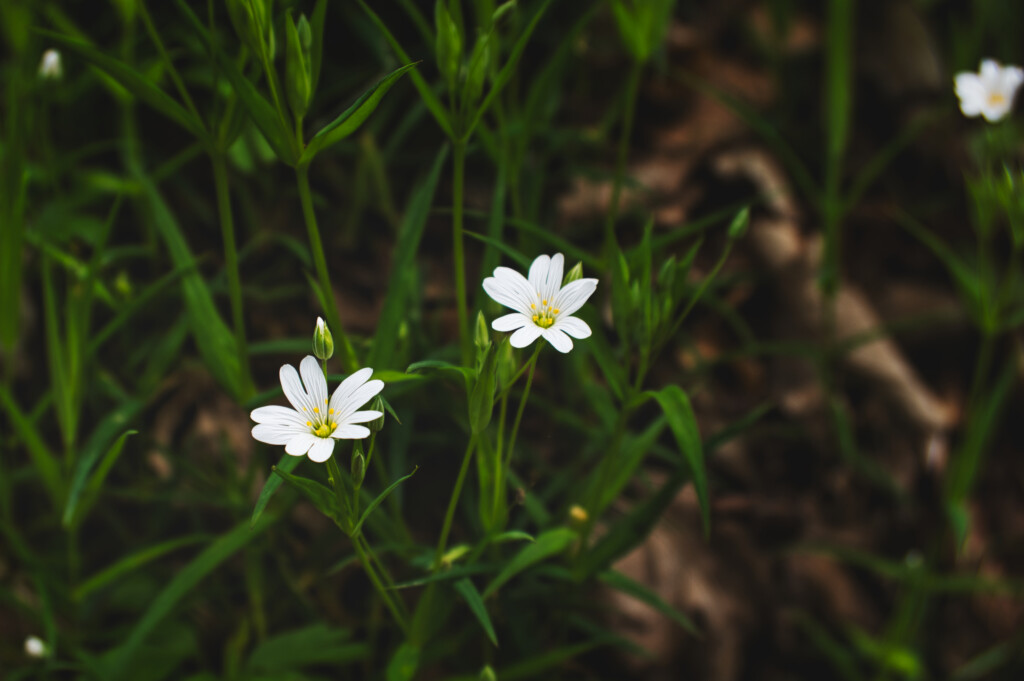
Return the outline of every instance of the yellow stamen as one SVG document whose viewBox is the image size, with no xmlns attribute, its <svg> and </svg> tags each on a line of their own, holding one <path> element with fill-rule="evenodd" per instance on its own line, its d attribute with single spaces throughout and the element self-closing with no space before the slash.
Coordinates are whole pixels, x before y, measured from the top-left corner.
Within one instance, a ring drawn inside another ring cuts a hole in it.
<svg viewBox="0 0 1024 681">
<path fill-rule="evenodd" d="M 545 298 L 543 301 L 542 299 L 542 304 L 545 306 L 547 306 L 548 302 Z"/>
<path fill-rule="evenodd" d="M 312 426 L 312 422 L 311 421 L 307 421 L 306 424 L 307 427 L 311 427 Z"/>
<path fill-rule="evenodd" d="M 536 309 L 536 304 L 531 304 L 531 309 Z"/>
<path fill-rule="evenodd" d="M 328 412 L 331 415 L 333 415 L 335 411 L 334 409 L 329 409 Z"/>
<path fill-rule="evenodd" d="M 552 310 L 553 314 L 559 314 L 560 312 L 560 310 L 556 308 Z"/>
<path fill-rule="evenodd" d="M 989 104 L 993 106 L 997 106 L 1003 104 L 1006 100 L 1004 96 L 1000 93 L 991 93 L 988 98 Z"/>
<path fill-rule="evenodd" d="M 313 409 L 314 413 L 319 413 L 319 409 L 318 407 L 314 407 Z"/>
</svg>

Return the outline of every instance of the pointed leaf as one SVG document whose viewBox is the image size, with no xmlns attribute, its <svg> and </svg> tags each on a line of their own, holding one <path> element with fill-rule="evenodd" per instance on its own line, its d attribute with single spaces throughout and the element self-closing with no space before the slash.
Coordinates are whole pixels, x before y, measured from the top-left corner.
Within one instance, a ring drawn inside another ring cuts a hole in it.
<svg viewBox="0 0 1024 681">
<path fill-rule="evenodd" d="M 646 604 L 676 622 L 685 629 L 696 636 L 701 636 L 700 631 L 690 619 L 667 603 L 656 593 L 647 587 L 614 570 L 604 571 L 599 576 L 600 580 L 609 586 L 630 596 Z"/>
<path fill-rule="evenodd" d="M 654 398 L 659 404 L 664 412 L 685 461 L 690 469 L 701 510 L 701 515 L 705 533 L 710 531 L 710 513 L 707 486 L 707 477 L 701 439 L 698 426 L 687 395 L 679 386 L 670 385 L 657 392 L 646 392 L 645 396 Z"/>
<path fill-rule="evenodd" d="M 273 474 L 268 477 L 258 498 L 254 507 L 250 522 L 250 527 L 255 526 L 262 515 L 267 505 L 272 497 L 283 482 L 283 477 Z M 302 457 L 291 456 L 284 453 L 274 468 L 290 473 L 296 468 Z"/>
<path fill-rule="evenodd" d="M 334 491 L 321 483 L 311 479 L 291 474 L 275 467 L 273 472 L 298 491 L 315 507 L 322 513 L 336 522 L 343 529 L 347 523 L 347 519 Z"/>
<path fill-rule="evenodd" d="M 354 132 L 377 107 L 384 96 L 400 77 L 415 67 L 417 63 L 411 63 L 397 69 L 386 76 L 364 93 L 347 109 L 320 130 L 310 141 L 297 164 L 303 166 L 308 165 L 319 152 L 340 141 Z"/>
<path fill-rule="evenodd" d="M 454 582 L 453 587 L 463 598 L 473 614 L 476 618 L 495 647 L 498 647 L 497 637 L 485 605 L 481 596 L 472 581 L 467 578 L 464 578 Z"/>
<path fill-rule="evenodd" d="M 523 548 L 488 585 L 483 594 L 484 599 L 488 597 L 509 580 L 516 575 L 532 565 L 549 557 L 560 553 L 572 543 L 578 536 L 574 530 L 562 527 L 545 531 L 537 537 L 536 542 Z"/>
<path fill-rule="evenodd" d="M 371 502 L 363 512 L 359 520 L 351 532 L 351 536 L 356 536 L 359 532 L 362 526 L 372 512 L 397 486 L 414 475 L 418 469 L 417 466 L 412 472 L 393 482 Z"/>
</svg>

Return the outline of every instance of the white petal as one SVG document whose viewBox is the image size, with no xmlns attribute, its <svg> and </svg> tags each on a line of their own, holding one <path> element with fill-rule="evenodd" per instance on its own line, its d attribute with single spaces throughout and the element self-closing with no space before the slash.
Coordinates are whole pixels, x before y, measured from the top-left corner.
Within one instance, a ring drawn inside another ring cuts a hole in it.
<svg viewBox="0 0 1024 681">
<path fill-rule="evenodd" d="M 562 284 L 564 265 L 564 257 L 560 252 L 551 257 L 545 280 L 539 290 L 542 294 L 542 298 L 553 301 Z"/>
<path fill-rule="evenodd" d="M 285 396 L 296 410 L 302 414 L 305 408 L 305 413 L 309 413 L 314 405 L 307 394 L 299 378 L 299 374 L 293 366 L 289 365 L 285 365 L 281 367 L 279 374 Z"/>
<path fill-rule="evenodd" d="M 287 454 L 294 456 L 300 456 L 305 455 L 314 444 L 321 439 L 312 434 L 307 432 L 294 435 L 290 441 L 286 443 L 285 450 Z"/>
<path fill-rule="evenodd" d="M 257 408 L 251 412 L 251 419 L 257 423 L 304 426 L 307 419 L 293 409 L 281 406 L 273 405 Z"/>
<path fill-rule="evenodd" d="M 533 323 L 530 317 L 522 313 L 516 312 L 500 317 L 492 321 L 492 328 L 497 331 L 502 332 L 508 332 L 513 331 L 529 324 Z"/>
<path fill-rule="evenodd" d="M 371 380 L 360 386 L 353 392 L 343 398 L 340 402 L 340 407 L 336 408 L 334 416 L 339 423 L 347 421 L 347 417 L 354 413 L 357 409 L 365 404 L 375 396 L 383 389 L 384 385 L 383 381 L 377 380 Z"/>
<path fill-rule="evenodd" d="M 321 414 L 328 405 L 328 391 L 327 382 L 319 363 L 315 357 L 308 355 L 300 363 L 300 373 L 308 395 L 313 406 L 317 407 Z"/>
<path fill-rule="evenodd" d="M 366 367 L 352 373 L 336 388 L 331 397 L 330 401 L 329 408 L 334 410 L 333 416 L 337 419 L 340 415 L 346 399 L 350 395 L 369 380 L 373 372 L 372 368 Z"/>
<path fill-rule="evenodd" d="M 545 294 L 547 281 L 551 263 L 551 257 L 547 255 L 539 255 L 532 263 L 529 270 L 528 277 L 530 288 L 535 292 Z"/>
<path fill-rule="evenodd" d="M 362 439 L 370 436 L 370 430 L 364 426 L 348 424 L 341 424 L 330 436 L 336 439 Z"/>
<path fill-rule="evenodd" d="M 999 78 L 1002 69 L 997 61 L 990 59 L 986 59 L 981 62 L 981 65 L 979 71 L 981 78 L 987 81 L 990 80 L 995 80 Z"/>
<path fill-rule="evenodd" d="M 989 103 L 980 110 L 982 114 L 988 122 L 997 122 L 1006 116 L 1009 112 L 1011 108 L 1011 102 L 1005 99 L 1002 103 L 996 104 Z"/>
<path fill-rule="evenodd" d="M 533 342 L 541 335 L 542 329 L 538 326 L 532 323 L 521 328 L 512 335 L 509 340 L 510 344 L 516 348 L 522 348 L 528 346 Z"/>
<path fill-rule="evenodd" d="M 501 304 L 523 313 L 529 313 L 530 305 L 536 302 L 536 291 L 532 289 L 529 283 L 520 273 L 505 267 L 499 267 L 494 270 L 494 276 L 484 279 L 483 287 L 490 297 Z"/>
<path fill-rule="evenodd" d="M 357 424 L 372 421 L 383 416 L 383 412 L 375 410 L 366 410 L 362 411 L 357 411 L 347 416 L 344 420 L 345 424 Z"/>
<path fill-rule="evenodd" d="M 334 447 L 334 440 L 330 438 L 317 438 L 317 440 L 310 448 L 308 452 L 309 459 L 318 463 L 322 463 L 328 460 L 332 455 Z"/>
<path fill-rule="evenodd" d="M 573 345 L 572 340 L 564 333 L 560 330 L 553 327 L 543 330 L 542 335 L 555 349 L 562 353 L 567 353 L 572 349 Z"/>
<path fill-rule="evenodd" d="M 1016 90 L 1024 81 L 1024 70 L 1016 66 L 1008 66 L 1003 69 L 1001 81 L 1003 88 L 1011 98 L 1015 94 Z"/>
<path fill-rule="evenodd" d="M 567 317 L 562 314 L 551 328 L 553 330 L 559 330 L 574 338 L 580 339 L 584 339 L 592 335 L 590 327 L 582 320 L 576 317 Z"/>
<path fill-rule="evenodd" d="M 559 309 L 559 315 L 570 315 L 579 309 L 595 291 L 597 286 L 598 280 L 594 278 L 583 278 L 570 283 L 559 291 L 555 298 L 554 307 Z"/>
<path fill-rule="evenodd" d="M 286 445 L 298 435 L 309 433 L 309 429 L 304 427 L 301 430 L 296 427 L 286 426 L 282 425 L 261 423 L 253 427 L 251 432 L 254 439 L 258 441 L 273 445 Z"/>
</svg>

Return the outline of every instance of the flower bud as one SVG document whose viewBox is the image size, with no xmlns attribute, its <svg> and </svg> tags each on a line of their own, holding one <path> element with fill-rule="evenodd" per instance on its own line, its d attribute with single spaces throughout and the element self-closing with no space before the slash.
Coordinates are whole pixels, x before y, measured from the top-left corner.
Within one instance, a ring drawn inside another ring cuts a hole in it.
<svg viewBox="0 0 1024 681">
<path fill-rule="evenodd" d="M 373 433 L 381 432 L 385 421 L 385 412 L 383 400 L 380 395 L 377 395 L 370 404 L 369 409 L 381 412 L 381 416 L 365 424 L 368 429 Z"/>
<path fill-rule="evenodd" d="M 25 639 L 24 646 L 25 653 L 28 657 L 35 658 L 44 658 L 47 654 L 47 646 L 38 636 L 30 636 Z"/>
<path fill-rule="evenodd" d="M 728 229 L 728 237 L 733 240 L 739 239 L 746 233 L 749 223 L 750 212 L 749 207 L 745 207 L 735 216 Z"/>
<path fill-rule="evenodd" d="M 449 84 L 453 89 L 460 72 L 462 60 L 462 36 L 459 26 L 448 11 L 447 0 L 437 0 L 435 6 L 436 53 L 438 69 Z"/>
<path fill-rule="evenodd" d="M 574 504 L 569 508 L 569 515 L 570 525 L 578 528 L 584 526 L 589 519 L 589 515 L 585 509 L 580 505 Z"/>
<path fill-rule="evenodd" d="M 286 92 L 290 108 L 297 119 L 304 118 L 312 96 L 312 64 L 311 60 L 312 34 L 309 24 L 305 16 L 301 15 L 298 22 L 294 22 L 290 14 L 286 17 Z"/>
<path fill-rule="evenodd" d="M 61 56 L 60 52 L 54 49 L 48 49 L 43 53 L 38 70 L 39 77 L 44 80 L 57 80 L 61 79 L 63 73 Z"/>
<path fill-rule="evenodd" d="M 583 276 L 582 262 L 580 260 L 565 276 L 562 285 L 563 287 L 573 281 L 580 280 Z"/>
<path fill-rule="evenodd" d="M 479 681 L 497 681 L 497 677 L 493 669 L 490 665 L 485 665 L 480 672 L 478 677 Z"/>
<path fill-rule="evenodd" d="M 362 452 L 357 450 L 353 455 L 351 466 L 351 473 L 354 487 L 358 489 L 360 488 L 365 475 L 366 461 Z"/>
<path fill-rule="evenodd" d="M 313 351 L 315 356 L 319 359 L 326 360 L 332 357 L 334 349 L 333 337 L 324 320 L 318 316 L 313 338 Z"/>
</svg>

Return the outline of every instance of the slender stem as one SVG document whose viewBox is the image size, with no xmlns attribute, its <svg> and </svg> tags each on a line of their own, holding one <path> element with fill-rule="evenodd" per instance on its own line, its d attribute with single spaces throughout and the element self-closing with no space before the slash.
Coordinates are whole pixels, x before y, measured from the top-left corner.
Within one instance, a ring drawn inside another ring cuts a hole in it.
<svg viewBox="0 0 1024 681">
<path fill-rule="evenodd" d="M 408 629 L 407 621 L 396 604 L 392 600 L 391 594 L 382 582 L 364 545 L 365 540 L 361 535 L 349 536 L 353 546 L 364 570 L 376 589 L 380 597 L 391 612 L 396 621 L 405 633 Z M 342 482 L 342 474 L 337 462 L 336 457 L 332 456 L 326 461 L 329 474 L 336 494 L 342 507 L 352 512 L 345 495 L 345 491 Z M 348 525 L 351 527 L 351 518 Z"/>
<path fill-rule="evenodd" d="M 337 306 L 330 280 L 322 243 L 313 205 L 308 176 L 308 166 L 298 166 L 296 170 L 297 184 L 312 255 L 321 291 L 321 296 L 325 309 L 325 313 L 334 338 L 340 350 L 341 357 L 345 370 L 349 372 L 356 370 L 358 366 L 354 351 L 345 333 L 337 310 Z"/>
<path fill-rule="evenodd" d="M 476 444 L 476 435 L 472 435 L 469 440 L 457 478 L 449 502 L 435 554 L 434 568 L 435 572 L 440 568 L 458 501 Z"/>
<path fill-rule="evenodd" d="M 521 397 L 510 435 L 509 443 L 506 452 L 503 470 L 508 466 L 514 453 L 514 447 L 525 406 L 527 401 L 532 383 L 536 365 L 539 354 L 543 346 L 542 346 L 538 338 L 537 347 L 533 355 L 529 361 L 529 371 L 523 393 Z"/>
<path fill-rule="evenodd" d="M 466 288 L 464 254 L 463 219 L 464 171 L 465 165 L 465 142 L 457 139 L 453 145 L 453 184 L 452 227 L 453 255 L 455 274 L 456 300 L 462 361 L 464 366 L 470 366 L 472 361 L 472 340 L 470 336 L 466 295 Z"/>
<path fill-rule="evenodd" d="M 605 231 L 605 255 L 608 259 L 616 243 L 615 234 L 615 224 L 618 214 L 629 146 L 632 131 L 639 85 L 643 69 L 645 63 L 634 60 L 628 77 L 624 113 L 618 147 L 614 181 L 611 200 L 606 216 Z"/>
<path fill-rule="evenodd" d="M 229 185 L 224 155 L 216 152 L 211 155 L 216 196 L 225 257 L 225 261 L 236 348 L 240 361 L 241 397 L 243 401 L 251 397 L 253 391 L 245 329 L 243 302 Z"/>
<path fill-rule="evenodd" d="M 144 2 L 139 2 L 135 5 L 139 9 L 139 14 L 148 33 L 156 46 L 167 71 L 174 85 L 189 111 L 201 126 L 203 121 L 178 72 L 168 54 Z"/>
</svg>

